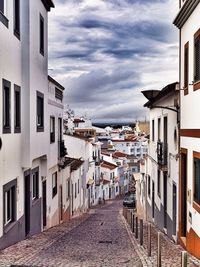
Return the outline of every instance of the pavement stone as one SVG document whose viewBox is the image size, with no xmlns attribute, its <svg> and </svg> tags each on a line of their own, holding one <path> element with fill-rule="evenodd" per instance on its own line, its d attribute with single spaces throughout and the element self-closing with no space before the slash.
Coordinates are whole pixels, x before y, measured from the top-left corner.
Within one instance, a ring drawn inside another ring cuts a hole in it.
<svg viewBox="0 0 200 267">
<path fill-rule="evenodd" d="M 151 257 L 147 257 L 147 249 L 148 231 L 147 226 L 148 228 L 147 222 L 144 222 L 143 233 L 143 246 L 139 246 L 139 238 L 137 239 L 136 240 L 135 235 L 132 231 L 130 224 L 130 221 L 129 224 L 125 218 L 124 219 L 124 223 L 126 224 L 128 233 L 133 244 L 135 250 L 138 254 L 143 264 L 143 266 L 153 266 L 151 267 L 157 266 L 157 237 L 158 231 L 160 232 L 159 228 L 155 225 L 151 223 Z M 161 251 L 162 267 L 181 267 L 181 252 L 184 251 L 182 247 L 180 245 L 176 244 L 166 235 L 162 232 L 161 233 Z M 188 255 L 188 267 L 195 267 L 200 266 L 200 261 L 196 258 L 189 254 Z M 139 231 L 138 229 L 138 233 L 139 235 Z"/>
<path fill-rule="evenodd" d="M 36 267 L 89 267 L 130 267 L 134 266 L 138 267 L 143 266 L 142 262 L 134 249 L 127 230 L 127 226 L 124 222 L 122 214 L 122 200 L 117 200 L 92 210 L 88 213 L 78 218 L 73 219 L 70 223 L 63 224 L 50 229 L 38 235 L 23 241 L 0 252 L 0 265 L 5 267 L 13 265 L 22 265 Z"/>
</svg>

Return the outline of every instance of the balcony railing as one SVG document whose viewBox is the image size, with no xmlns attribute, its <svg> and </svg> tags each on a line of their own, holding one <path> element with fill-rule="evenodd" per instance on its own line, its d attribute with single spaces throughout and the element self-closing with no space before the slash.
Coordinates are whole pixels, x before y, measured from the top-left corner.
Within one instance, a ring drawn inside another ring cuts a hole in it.
<svg viewBox="0 0 200 267">
<path fill-rule="evenodd" d="M 166 166 L 168 162 L 168 146 L 166 142 L 162 142 L 158 141 L 157 144 L 157 158 L 158 164 L 162 166 Z"/>
</svg>

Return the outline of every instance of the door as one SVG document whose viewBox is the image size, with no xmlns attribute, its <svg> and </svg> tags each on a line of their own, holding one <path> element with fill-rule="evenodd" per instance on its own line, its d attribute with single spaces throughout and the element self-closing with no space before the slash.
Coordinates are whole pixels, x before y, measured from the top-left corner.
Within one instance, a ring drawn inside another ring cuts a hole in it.
<svg viewBox="0 0 200 267">
<path fill-rule="evenodd" d="M 155 211 L 154 213 L 155 209 L 155 192 L 154 181 L 152 181 L 152 218 L 154 218 L 154 215 Z"/>
<path fill-rule="evenodd" d="M 177 193 L 176 184 L 173 184 L 173 234 L 176 235 L 176 230 L 177 214 Z"/>
<path fill-rule="evenodd" d="M 111 188 L 109 188 L 109 199 L 111 199 Z"/>
<path fill-rule="evenodd" d="M 73 184 L 72 185 L 71 198 L 71 210 L 73 216 L 74 204 L 74 197 Z"/>
<path fill-rule="evenodd" d="M 163 186 L 163 190 L 164 196 L 163 194 L 164 199 L 163 204 L 164 208 L 163 206 L 164 210 L 164 228 L 167 228 L 167 174 L 165 171 L 164 176 Z"/>
<path fill-rule="evenodd" d="M 27 236 L 30 232 L 30 203 L 31 205 L 30 200 L 31 196 L 30 189 L 30 174 L 26 174 L 28 175 L 25 175 L 24 180 L 25 189 L 24 194 L 24 201 L 25 205 L 24 207 L 25 223 L 25 236 Z"/>
<path fill-rule="evenodd" d="M 180 218 L 181 222 L 180 229 L 180 234 L 181 236 L 186 237 L 187 227 L 187 154 L 185 153 L 181 153 L 181 167 L 180 192 Z"/>
<path fill-rule="evenodd" d="M 60 221 L 64 220 L 63 219 L 63 193 L 62 186 L 60 186 Z"/>
<path fill-rule="evenodd" d="M 47 222 L 46 217 L 46 210 L 47 212 L 46 207 L 47 207 L 46 196 L 46 181 L 43 181 L 42 184 L 42 199 L 43 213 L 43 227 L 45 227 Z"/>
</svg>

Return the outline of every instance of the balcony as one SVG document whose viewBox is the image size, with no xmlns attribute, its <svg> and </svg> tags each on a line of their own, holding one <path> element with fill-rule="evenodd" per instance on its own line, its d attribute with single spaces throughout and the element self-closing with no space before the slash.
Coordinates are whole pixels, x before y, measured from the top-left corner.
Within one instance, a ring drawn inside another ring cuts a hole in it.
<svg viewBox="0 0 200 267">
<path fill-rule="evenodd" d="M 168 144 L 166 142 L 162 142 L 158 141 L 157 144 L 157 158 L 158 164 L 162 166 L 162 167 L 166 167 L 168 162 Z"/>
</svg>

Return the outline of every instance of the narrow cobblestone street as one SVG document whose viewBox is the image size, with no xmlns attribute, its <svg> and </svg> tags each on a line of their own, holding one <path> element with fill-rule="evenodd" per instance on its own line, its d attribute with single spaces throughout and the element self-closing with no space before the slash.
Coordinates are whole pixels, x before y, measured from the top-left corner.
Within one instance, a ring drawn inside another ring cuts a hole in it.
<svg viewBox="0 0 200 267">
<path fill-rule="evenodd" d="M 6 249 L 0 253 L 0 266 L 20 265 L 31 266 L 67 266 L 71 267 L 80 266 L 85 267 L 128 266 L 143 266 L 137 254 L 134 250 L 121 214 L 122 202 L 117 200 L 96 209 L 92 209 L 90 213 L 75 219 L 70 223 L 55 227 L 44 232 L 32 238 L 23 241 L 11 247 Z"/>
</svg>

